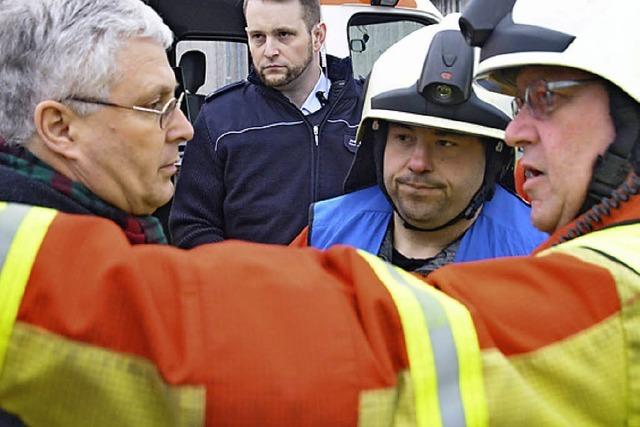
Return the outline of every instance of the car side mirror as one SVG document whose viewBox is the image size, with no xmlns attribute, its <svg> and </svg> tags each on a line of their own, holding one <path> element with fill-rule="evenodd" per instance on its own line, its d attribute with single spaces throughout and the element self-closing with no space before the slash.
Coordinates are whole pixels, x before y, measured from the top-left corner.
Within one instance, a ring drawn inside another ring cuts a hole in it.
<svg viewBox="0 0 640 427">
<path fill-rule="evenodd" d="M 358 53 L 364 52 L 366 49 L 366 45 L 370 38 L 369 34 L 364 33 L 362 39 L 351 39 L 349 42 L 351 51 Z"/>
</svg>

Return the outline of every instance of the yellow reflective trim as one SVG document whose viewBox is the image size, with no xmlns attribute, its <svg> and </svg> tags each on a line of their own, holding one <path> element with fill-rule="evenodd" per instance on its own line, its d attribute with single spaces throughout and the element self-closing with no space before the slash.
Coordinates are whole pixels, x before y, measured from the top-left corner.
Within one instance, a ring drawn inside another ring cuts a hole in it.
<svg viewBox="0 0 640 427">
<path fill-rule="evenodd" d="M 445 294 L 432 289 L 439 294 L 438 298 L 446 296 L 446 300 L 441 301 L 447 313 L 458 353 L 461 397 L 465 414 L 466 426 L 480 426 L 488 426 L 488 407 L 484 383 L 482 359 L 478 339 L 473 321 L 469 312 L 465 307 L 453 298 L 448 298 Z"/>
<path fill-rule="evenodd" d="M 23 205 L 1 203 L 0 207 L 3 213 L 7 213 L 8 209 L 15 208 L 23 208 L 26 213 L 21 221 L 18 217 L 17 227 L 12 242 L 2 242 L 10 245 L 0 273 L 0 372 L 2 372 L 6 352 L 18 311 L 31 271 L 35 258 L 50 224 L 57 213 L 54 209 L 35 207 L 29 208 Z"/>
<path fill-rule="evenodd" d="M 196 427 L 205 425 L 206 407 L 206 388 L 202 385 L 170 385 L 151 361 L 143 357 L 119 352 L 82 342 L 75 341 L 26 323 L 16 321 L 6 357 L 6 368 L 0 377 L 0 401 L 3 409 L 19 416 L 27 426 L 102 427 Z"/>
<path fill-rule="evenodd" d="M 435 299 L 442 305 L 447 316 L 457 351 L 459 367 L 460 392 L 467 426 L 488 426 L 488 409 L 484 385 L 482 362 L 475 326 L 468 310 L 463 304 L 419 280 L 419 279 L 403 270 L 398 269 L 408 282 L 417 289 Z"/>
<path fill-rule="evenodd" d="M 437 388 L 437 377 L 429 335 L 425 318 L 419 303 L 414 297 L 410 290 L 405 287 L 392 285 L 395 281 L 391 276 L 386 267 L 378 258 L 359 249 L 359 254 L 364 258 L 388 290 L 398 310 L 405 337 L 405 341 L 410 365 L 410 375 L 412 380 L 416 404 L 415 408 L 416 412 L 417 425 L 427 427 L 441 427 L 441 421 Z"/>
<path fill-rule="evenodd" d="M 418 425 L 441 426 L 440 406 L 448 403 L 438 401 L 437 373 L 434 363 L 431 340 L 422 306 L 411 291 L 404 286 L 400 286 L 389 272 L 388 266 L 376 257 L 365 252 L 359 251 L 389 291 L 399 312 L 404 332 L 408 355 L 411 366 L 411 375 L 414 385 L 416 400 L 416 416 Z M 409 286 L 421 294 L 437 302 L 445 312 L 456 348 L 458 363 L 460 396 L 467 426 L 488 426 L 488 411 L 484 385 L 481 356 L 474 325 L 470 314 L 464 305 L 443 293 L 427 285 L 409 273 L 397 268 L 395 270 Z"/>
</svg>

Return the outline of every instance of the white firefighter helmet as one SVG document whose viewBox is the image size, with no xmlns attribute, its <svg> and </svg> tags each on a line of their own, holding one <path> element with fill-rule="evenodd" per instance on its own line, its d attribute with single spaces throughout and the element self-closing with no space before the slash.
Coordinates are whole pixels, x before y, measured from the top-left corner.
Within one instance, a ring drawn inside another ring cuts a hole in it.
<svg viewBox="0 0 640 427">
<path fill-rule="evenodd" d="M 478 51 L 466 43 L 458 26 L 459 14 L 453 14 L 448 16 L 439 24 L 435 24 L 416 31 L 396 43 L 378 58 L 368 78 L 361 123 L 358 129 L 357 140 L 360 145 L 345 184 L 345 191 L 351 191 L 377 184 L 387 195 L 382 176 L 384 151 L 389 122 L 440 129 L 456 133 L 479 136 L 485 145 L 486 163 L 483 183 L 466 208 L 442 227 L 450 225 L 462 218 L 471 218 L 486 199 L 490 200 L 494 194 L 496 181 L 509 169 L 513 160 L 513 150 L 503 144 L 504 131 L 510 117 L 496 105 L 506 108 L 505 97 L 492 93 L 473 83 L 474 66 L 477 62 Z"/>
<path fill-rule="evenodd" d="M 535 0 L 483 0 L 470 2 L 459 22 L 463 32 L 473 46 L 482 46 L 481 59 L 477 72 L 478 79 L 488 79 L 499 84 L 502 93 L 515 95 L 515 86 L 510 71 L 526 65 L 543 65 L 569 67 L 587 71 L 613 83 L 638 102 L 640 98 L 640 33 L 637 28 L 640 18 L 640 1 L 635 0 Z"/>
<path fill-rule="evenodd" d="M 515 80 L 518 70 L 525 66 L 555 66 L 582 70 L 608 81 L 609 107 L 616 133 L 615 139 L 595 163 L 585 201 L 579 213 L 585 212 L 609 196 L 625 182 L 632 167 L 640 175 L 640 31 L 636 28 L 640 15 L 640 0 L 560 0 L 471 0 L 460 19 L 460 27 L 470 45 L 482 47 L 476 78 L 495 91 L 514 96 L 518 95 Z"/>
<path fill-rule="evenodd" d="M 471 88 L 461 87 L 472 83 L 465 80 L 473 70 L 460 62 L 467 59 L 457 52 L 443 52 L 443 55 L 454 55 L 457 62 L 450 67 L 437 68 L 441 65 L 439 60 L 434 72 L 445 75 L 424 76 L 426 58 L 435 36 L 447 31 L 462 41 L 458 25 L 459 14 L 449 14 L 441 23 L 428 26 L 410 34 L 395 44 L 382 54 L 375 63 L 367 80 L 367 87 L 363 109 L 361 124 L 358 130 L 358 141 L 362 141 L 363 133 L 371 119 L 381 119 L 413 125 L 432 127 L 475 135 L 499 139 L 504 139 L 505 116 L 494 109 L 498 107 L 505 114 L 508 110 L 508 97 L 492 93 L 475 84 Z M 433 90 L 449 90 L 458 91 L 461 98 L 450 103 L 433 103 L 413 110 L 399 99 L 395 106 L 393 102 L 376 102 L 376 98 L 383 94 L 401 90 L 411 91 L 417 101 L 421 95 L 415 88 L 422 76 L 428 78 L 433 85 Z M 479 102 L 477 107 L 486 107 L 486 114 L 478 114 L 478 111 L 468 114 L 450 107 L 457 104 L 464 104 L 474 92 Z M 478 50 L 470 49 L 463 54 L 470 54 L 472 63 L 477 63 Z M 456 70 L 461 73 L 450 77 Z M 452 78 L 447 82 L 446 77 Z M 446 85 L 450 82 L 452 86 Z"/>
</svg>

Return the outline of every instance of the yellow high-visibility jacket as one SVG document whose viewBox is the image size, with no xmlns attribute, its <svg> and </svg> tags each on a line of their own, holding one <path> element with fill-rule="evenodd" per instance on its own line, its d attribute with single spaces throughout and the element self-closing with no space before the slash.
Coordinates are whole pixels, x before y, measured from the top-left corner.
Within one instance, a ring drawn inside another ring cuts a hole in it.
<svg viewBox="0 0 640 427">
<path fill-rule="evenodd" d="M 323 251 L 231 242 L 201 247 L 190 251 L 155 245 L 130 245 L 116 225 L 104 219 L 63 214 L 42 208 L 0 202 L 0 407 L 32 426 L 344 426 L 573 425 L 640 425 L 640 197 L 634 196 L 603 220 L 599 230 L 554 246 L 566 230 L 561 230 L 533 256 L 446 266 L 429 276 L 426 283 L 367 254 L 343 246 Z"/>
</svg>

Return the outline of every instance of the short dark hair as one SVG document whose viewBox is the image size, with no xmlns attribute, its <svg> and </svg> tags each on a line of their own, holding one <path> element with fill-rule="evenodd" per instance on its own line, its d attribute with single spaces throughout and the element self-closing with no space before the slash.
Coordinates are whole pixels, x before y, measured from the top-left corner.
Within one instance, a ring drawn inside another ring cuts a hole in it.
<svg viewBox="0 0 640 427">
<path fill-rule="evenodd" d="M 258 1 L 282 3 L 296 1 L 300 3 L 302 7 L 303 15 L 302 17 L 308 30 L 311 31 L 312 28 L 321 21 L 320 2 L 319 0 L 243 0 L 243 12 L 246 18 L 246 13 L 247 5 L 249 1 Z"/>
</svg>

